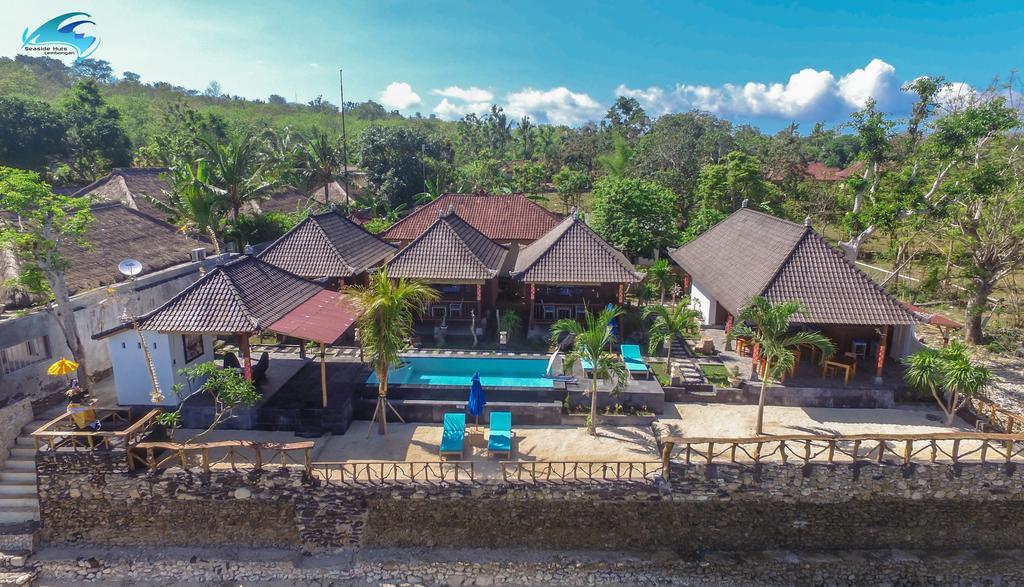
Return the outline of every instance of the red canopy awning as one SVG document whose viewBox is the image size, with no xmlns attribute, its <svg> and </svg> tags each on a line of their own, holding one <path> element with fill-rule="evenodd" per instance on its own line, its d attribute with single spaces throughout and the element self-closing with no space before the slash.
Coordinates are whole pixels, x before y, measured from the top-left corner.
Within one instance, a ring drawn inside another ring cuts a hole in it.
<svg viewBox="0 0 1024 587">
<path fill-rule="evenodd" d="M 928 311 L 908 303 L 904 303 L 904 305 L 927 324 L 954 329 L 961 329 L 963 325 L 941 314 Z"/>
<path fill-rule="evenodd" d="M 346 296 L 339 292 L 323 290 L 312 297 L 269 326 L 268 330 L 287 336 L 327 344 L 333 343 L 352 326 L 359 315 L 358 309 Z"/>
</svg>

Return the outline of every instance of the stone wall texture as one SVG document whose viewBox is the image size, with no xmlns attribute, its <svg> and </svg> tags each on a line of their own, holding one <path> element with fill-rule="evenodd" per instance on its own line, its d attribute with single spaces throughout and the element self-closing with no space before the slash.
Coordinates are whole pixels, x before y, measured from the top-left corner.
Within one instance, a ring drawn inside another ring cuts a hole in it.
<svg viewBox="0 0 1024 587">
<path fill-rule="evenodd" d="M 991 464 L 909 466 L 848 465 L 674 466 L 672 482 L 526 483 L 331 485 L 304 477 L 302 469 L 270 469 L 259 473 L 218 470 L 208 473 L 127 471 L 123 453 L 42 453 L 37 456 L 43 541 L 53 544 L 166 545 L 237 545 L 296 548 L 310 553 L 345 547 L 408 547 L 589 549 L 610 550 L 665 548 L 682 553 L 755 549 L 890 549 L 1024 548 L 1024 475 L 1017 467 Z"/>
<path fill-rule="evenodd" d="M 34 414 L 31 399 L 26 398 L 0 408 L 0 469 L 4 465 L 17 438 L 21 435 L 22 429 L 34 419 Z"/>
</svg>

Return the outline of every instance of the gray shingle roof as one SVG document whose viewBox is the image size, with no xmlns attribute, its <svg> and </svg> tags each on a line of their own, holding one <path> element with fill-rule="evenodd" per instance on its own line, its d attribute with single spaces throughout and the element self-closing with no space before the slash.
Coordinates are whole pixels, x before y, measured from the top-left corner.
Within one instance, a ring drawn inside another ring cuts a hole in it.
<svg viewBox="0 0 1024 587">
<path fill-rule="evenodd" d="M 396 252 L 396 248 L 335 211 L 307 217 L 287 233 L 271 244 L 259 255 L 260 259 L 291 272 L 308 278 L 331 277 L 346 277 L 363 272 Z"/>
<path fill-rule="evenodd" d="M 159 220 L 166 220 L 167 215 L 150 202 L 146 196 L 165 201 L 165 191 L 170 191 L 169 168 L 152 167 L 150 168 L 113 168 L 109 174 L 71 194 L 76 197 L 91 195 L 95 198 L 119 202 L 130 208 L 138 210 Z"/>
<path fill-rule="evenodd" d="M 731 313 L 736 314 L 753 298 L 760 295 L 774 302 L 797 300 L 807 308 L 807 313 L 795 317 L 796 321 L 820 324 L 860 324 L 864 325 L 911 324 L 917 322 L 911 313 L 809 227 L 803 226 L 756 211 L 744 208 L 736 212 L 691 242 L 670 252 L 670 256 L 692 277 L 694 281 Z"/>
<path fill-rule="evenodd" d="M 258 331 L 264 329 L 323 289 L 318 285 L 253 257 L 243 256 L 216 268 L 159 307 L 139 319 L 140 329 L 180 333 L 210 333 L 227 334 Z"/>
<path fill-rule="evenodd" d="M 387 264 L 389 276 L 436 280 L 441 279 L 482 281 L 493 278 L 501 271 L 509 249 L 494 242 L 453 212 L 449 212 L 437 218 L 431 226 L 402 250 Z"/>
<path fill-rule="evenodd" d="M 634 270 L 632 265 L 624 255 L 601 238 L 582 220 L 572 214 L 546 234 L 520 251 L 511 276 L 521 281 L 534 283 L 567 284 L 632 283 L 642 280 L 642 276 Z"/>
</svg>

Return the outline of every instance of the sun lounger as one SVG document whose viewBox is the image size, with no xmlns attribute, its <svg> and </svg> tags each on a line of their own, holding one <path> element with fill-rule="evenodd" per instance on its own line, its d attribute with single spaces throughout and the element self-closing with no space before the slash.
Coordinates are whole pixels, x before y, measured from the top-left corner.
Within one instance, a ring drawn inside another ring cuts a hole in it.
<svg viewBox="0 0 1024 587">
<path fill-rule="evenodd" d="M 512 448 L 512 418 L 510 412 L 492 412 L 490 415 L 490 430 L 488 446 L 488 453 L 492 455 L 501 453 L 510 456 Z"/>
<path fill-rule="evenodd" d="M 441 457 L 448 455 L 458 455 L 464 458 L 464 447 L 465 427 L 466 417 L 465 413 L 445 413 L 443 423 L 443 433 L 439 452 Z"/>
<path fill-rule="evenodd" d="M 624 361 L 630 374 L 643 374 L 645 377 L 649 375 L 649 368 L 644 361 L 642 357 L 639 345 L 622 345 L 621 350 Z"/>
</svg>

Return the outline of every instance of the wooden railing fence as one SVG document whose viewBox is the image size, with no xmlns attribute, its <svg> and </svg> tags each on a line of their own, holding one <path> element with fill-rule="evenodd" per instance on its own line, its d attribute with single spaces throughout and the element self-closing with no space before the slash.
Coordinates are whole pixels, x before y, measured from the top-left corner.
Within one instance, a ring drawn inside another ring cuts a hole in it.
<svg viewBox="0 0 1024 587">
<path fill-rule="evenodd" d="M 639 480 L 648 479 L 652 474 L 662 474 L 663 463 L 658 461 L 622 461 L 600 462 L 562 461 L 504 461 L 500 463 L 503 481 L 537 481 L 585 481 L 589 482 L 604 481 Z"/>
<path fill-rule="evenodd" d="M 990 462 L 1007 463 L 1024 461 L 1024 435 L 952 432 L 948 433 L 875 435 L 870 434 L 839 436 L 811 435 L 766 436 L 747 438 L 699 438 L 669 437 L 663 440 L 663 463 L 667 466 L 674 457 L 686 464 L 792 462 L 800 464 L 866 461 L 882 464 L 906 465 L 912 462 Z"/>
<path fill-rule="evenodd" d="M 317 462 L 312 464 L 313 475 L 329 484 L 362 483 L 378 484 L 396 482 L 434 483 L 441 482 L 475 482 L 475 470 L 474 463 L 470 461 L 382 461 L 380 462 Z"/>
<path fill-rule="evenodd" d="M 51 420 L 32 433 L 36 450 L 43 448 L 50 450 L 64 449 L 79 450 L 92 450 L 96 448 L 113 449 L 125 449 L 136 444 L 143 435 L 148 432 L 162 410 L 155 408 L 133 423 L 131 408 L 99 408 L 94 410 L 101 425 L 100 431 L 83 430 L 76 427 L 70 413 L 65 413 Z M 122 430 L 104 430 L 103 427 L 115 427 L 127 424 Z"/>
<path fill-rule="evenodd" d="M 262 470 L 277 466 L 283 468 L 300 467 L 311 475 L 313 441 L 290 443 L 265 443 L 243 440 L 233 440 L 190 444 L 182 444 L 170 442 L 144 442 L 136 444 L 129 453 L 129 468 L 140 466 L 153 470 L 176 467 L 187 471 L 197 469 L 207 472 L 217 468 L 227 468 L 233 470 Z"/>
<path fill-rule="evenodd" d="M 971 410 L 978 416 L 988 419 L 996 428 L 1007 434 L 1019 434 L 1024 433 L 1024 415 L 1019 414 L 1003 408 L 992 402 L 981 398 L 972 398 L 969 405 Z"/>
</svg>

